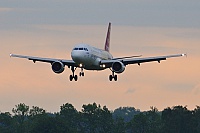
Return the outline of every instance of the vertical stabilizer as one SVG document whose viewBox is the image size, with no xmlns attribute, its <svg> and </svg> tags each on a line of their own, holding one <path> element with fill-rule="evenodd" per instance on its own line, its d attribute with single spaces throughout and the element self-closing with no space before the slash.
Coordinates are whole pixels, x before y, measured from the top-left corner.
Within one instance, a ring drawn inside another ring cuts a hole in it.
<svg viewBox="0 0 200 133">
<path fill-rule="evenodd" d="M 105 47 L 104 49 L 106 49 L 104 50 L 109 52 L 110 46 L 110 35 L 111 27 L 111 23 L 109 23 L 107 34 L 106 38 Z"/>
</svg>

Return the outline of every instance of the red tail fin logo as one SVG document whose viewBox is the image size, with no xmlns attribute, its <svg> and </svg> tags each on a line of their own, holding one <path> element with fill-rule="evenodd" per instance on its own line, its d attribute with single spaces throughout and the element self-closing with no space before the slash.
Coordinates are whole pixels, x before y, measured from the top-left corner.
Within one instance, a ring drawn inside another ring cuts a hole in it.
<svg viewBox="0 0 200 133">
<path fill-rule="evenodd" d="M 110 35 L 111 27 L 111 23 L 109 23 L 107 34 L 106 38 L 105 47 L 104 49 L 106 49 L 104 50 L 109 52 L 110 46 Z"/>
</svg>

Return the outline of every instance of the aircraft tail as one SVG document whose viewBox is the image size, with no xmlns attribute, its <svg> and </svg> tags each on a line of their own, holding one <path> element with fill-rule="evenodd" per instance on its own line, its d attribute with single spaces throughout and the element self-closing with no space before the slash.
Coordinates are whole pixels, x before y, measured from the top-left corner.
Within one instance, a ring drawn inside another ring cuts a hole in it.
<svg viewBox="0 0 200 133">
<path fill-rule="evenodd" d="M 111 27 L 111 23 L 109 23 L 107 34 L 106 39 L 105 46 L 104 50 L 105 48 L 105 51 L 109 52 L 110 46 L 110 35 Z"/>
</svg>

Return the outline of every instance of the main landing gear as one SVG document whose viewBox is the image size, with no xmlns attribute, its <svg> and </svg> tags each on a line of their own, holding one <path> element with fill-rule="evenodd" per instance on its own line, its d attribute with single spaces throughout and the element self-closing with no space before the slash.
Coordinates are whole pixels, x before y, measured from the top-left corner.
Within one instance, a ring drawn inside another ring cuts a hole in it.
<svg viewBox="0 0 200 133">
<path fill-rule="evenodd" d="M 114 72 L 112 72 L 112 75 L 109 75 L 109 79 L 111 82 L 113 78 L 116 82 L 117 80 L 117 75 L 114 74 Z"/>
<path fill-rule="evenodd" d="M 73 74 L 69 76 L 70 81 L 72 81 L 74 79 L 76 82 L 78 80 L 78 76 L 74 74 L 76 69 L 76 68 L 72 66 L 71 69 L 72 73 Z M 81 68 L 81 72 L 79 74 L 80 78 L 82 76 L 84 76 L 83 68 Z"/>
<path fill-rule="evenodd" d="M 74 75 L 74 73 L 76 69 L 75 67 L 74 69 L 73 65 L 71 68 L 72 72 L 72 76 L 71 74 L 69 78 L 71 82 L 73 79 L 76 81 L 78 80 L 78 76 L 76 75 Z"/>
</svg>

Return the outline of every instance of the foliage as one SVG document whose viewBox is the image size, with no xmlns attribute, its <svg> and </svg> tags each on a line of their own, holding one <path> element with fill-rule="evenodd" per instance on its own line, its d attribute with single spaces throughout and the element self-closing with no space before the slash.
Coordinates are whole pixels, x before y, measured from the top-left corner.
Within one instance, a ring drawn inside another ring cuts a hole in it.
<svg viewBox="0 0 200 133">
<path fill-rule="evenodd" d="M 185 107 L 181 106 L 175 106 L 172 108 L 167 108 L 162 111 L 162 115 L 163 127 L 164 131 L 162 132 L 171 133 L 183 133 L 194 132 L 193 114 L 194 116 L 193 111 L 189 111 L 185 105 Z"/>
<path fill-rule="evenodd" d="M 83 108 L 81 113 L 82 115 L 83 120 L 82 123 L 84 131 L 84 132 L 91 133 L 101 133 L 108 132 L 106 133 L 112 132 L 112 115 L 111 113 L 105 105 L 102 109 L 101 106 L 96 104 L 97 103 L 93 103 L 93 104 L 84 105 L 82 106 Z"/>
<path fill-rule="evenodd" d="M 140 110 L 136 109 L 133 107 L 120 107 L 116 109 L 115 109 L 113 113 L 113 117 L 114 119 L 119 118 L 123 118 L 125 122 L 129 122 L 132 118 L 133 119 L 134 116 L 140 113 Z"/>
<path fill-rule="evenodd" d="M 8 112 L 4 113 L 0 112 L 0 132 L 3 133 L 56 133 L 54 132 L 61 133 L 112 133 L 191 133 L 200 133 L 200 106 L 198 106 L 193 110 L 189 111 L 185 105 L 185 107 L 181 106 L 167 107 L 163 111 L 159 112 L 157 108 L 153 107 L 150 107 L 150 110 L 142 112 L 134 107 L 122 107 L 118 108 L 112 112 L 105 106 L 98 105 L 95 103 L 91 104 L 83 105 L 81 111 L 77 111 L 72 104 L 68 103 L 64 104 L 60 107 L 60 111 L 56 113 L 49 113 L 45 110 L 39 107 L 35 106 L 31 108 L 23 103 L 21 103 L 12 108 L 12 114 Z"/>
</svg>

